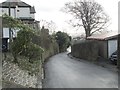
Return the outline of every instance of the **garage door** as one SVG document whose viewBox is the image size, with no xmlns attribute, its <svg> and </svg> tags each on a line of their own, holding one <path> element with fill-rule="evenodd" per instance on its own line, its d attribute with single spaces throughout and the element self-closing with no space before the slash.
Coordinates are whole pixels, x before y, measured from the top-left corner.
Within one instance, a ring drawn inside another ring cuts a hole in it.
<svg viewBox="0 0 120 90">
<path fill-rule="evenodd" d="M 109 58 L 111 54 L 117 50 L 117 40 L 108 40 L 108 56 Z"/>
</svg>

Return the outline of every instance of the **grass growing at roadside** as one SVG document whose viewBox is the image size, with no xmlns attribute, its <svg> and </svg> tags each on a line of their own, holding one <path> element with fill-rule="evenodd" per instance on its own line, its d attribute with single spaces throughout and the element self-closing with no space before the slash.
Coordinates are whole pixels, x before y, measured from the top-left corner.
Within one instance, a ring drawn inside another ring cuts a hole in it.
<svg viewBox="0 0 120 90">
<path fill-rule="evenodd" d="M 40 70 L 41 60 L 33 60 L 33 63 L 30 63 L 28 59 L 28 58 L 20 56 L 18 58 L 19 67 L 24 70 L 27 70 L 30 75 L 34 75 L 33 74 L 37 75 L 38 73 L 41 69 Z"/>
</svg>

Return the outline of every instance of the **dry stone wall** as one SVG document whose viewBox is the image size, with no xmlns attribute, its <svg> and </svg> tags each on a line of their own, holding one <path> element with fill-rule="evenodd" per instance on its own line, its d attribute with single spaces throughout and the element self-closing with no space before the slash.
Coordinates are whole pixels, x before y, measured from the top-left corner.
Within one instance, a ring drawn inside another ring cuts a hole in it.
<svg viewBox="0 0 120 90">
<path fill-rule="evenodd" d="M 5 61 L 4 60 L 2 66 L 3 64 L 2 72 L 2 79 L 4 79 L 6 81 L 14 82 L 15 83 L 23 86 L 27 88 L 31 87 L 32 88 L 37 88 L 37 84 L 38 84 L 37 80 L 37 76 L 33 75 L 34 76 L 29 75 L 27 71 L 22 70 L 16 65 L 12 63 Z"/>
</svg>

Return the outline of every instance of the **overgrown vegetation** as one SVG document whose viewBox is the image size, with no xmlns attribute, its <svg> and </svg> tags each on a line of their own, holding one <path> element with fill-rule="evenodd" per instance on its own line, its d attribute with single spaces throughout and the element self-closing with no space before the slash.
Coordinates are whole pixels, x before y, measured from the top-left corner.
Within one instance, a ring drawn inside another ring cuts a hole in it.
<svg viewBox="0 0 120 90">
<path fill-rule="evenodd" d="M 42 55 L 44 61 L 45 60 L 49 58 L 49 57 L 54 55 L 58 53 L 59 53 L 59 47 L 56 41 L 53 36 L 49 34 L 49 30 L 45 28 L 44 29 L 44 25 L 41 30 L 40 35 L 36 37 L 34 37 L 33 42 L 37 44 L 38 45 L 40 45 L 43 49 L 44 47 L 44 51 Z"/>
<path fill-rule="evenodd" d="M 71 37 L 66 33 L 59 31 L 54 35 L 54 36 L 59 46 L 59 51 L 62 52 L 66 51 L 67 49 L 70 45 Z"/>
<path fill-rule="evenodd" d="M 11 28 L 11 30 L 20 30 L 17 33 L 17 37 L 13 39 L 13 36 L 10 45 L 10 50 L 9 57 L 6 53 L 7 57 L 6 60 L 9 60 L 17 64 L 21 69 L 26 70 L 31 74 L 36 74 L 40 71 L 39 68 L 42 64 L 42 60 L 48 59 L 49 57 L 54 55 L 60 52 L 64 52 L 68 48 L 70 44 L 70 40 L 71 38 L 67 33 L 61 32 L 60 31 L 52 35 L 49 34 L 49 30 L 44 28 L 44 25 L 41 30 L 34 30 L 29 27 L 25 25 L 20 21 L 16 19 L 13 19 L 13 18 L 6 15 L 3 15 L 3 26 L 6 27 Z"/>
<path fill-rule="evenodd" d="M 12 53 L 14 57 L 14 61 L 17 62 L 18 62 L 16 57 L 18 56 L 16 55 L 21 55 L 27 57 L 28 57 L 30 63 L 33 63 L 33 61 L 31 60 L 35 59 L 40 60 L 40 56 L 43 52 L 43 49 L 39 46 L 38 45 L 33 43 L 32 40 L 33 36 L 35 36 L 35 35 L 32 31 L 28 30 L 20 30 L 18 33 L 17 38 L 13 41 L 12 46 Z"/>
<path fill-rule="evenodd" d="M 10 53 L 5 54 L 7 55 L 6 61 L 7 60 L 8 60 L 17 64 L 18 64 L 18 65 L 21 69 L 26 70 L 31 74 L 33 74 L 37 75 L 37 74 L 40 70 L 40 68 L 42 64 L 42 60 L 44 60 L 50 57 L 51 56 L 56 54 L 59 53 L 59 47 L 55 39 L 52 35 L 49 35 L 49 30 L 44 28 L 44 26 L 41 30 L 37 31 L 39 30 L 34 30 L 29 27 L 25 25 L 20 21 L 16 19 L 13 19 L 13 18 L 6 15 L 3 15 L 3 26 L 9 28 L 11 28 L 11 30 L 19 30 L 17 34 L 17 37 L 13 39 L 13 36 L 10 45 L 11 46 L 10 49 Z"/>
</svg>

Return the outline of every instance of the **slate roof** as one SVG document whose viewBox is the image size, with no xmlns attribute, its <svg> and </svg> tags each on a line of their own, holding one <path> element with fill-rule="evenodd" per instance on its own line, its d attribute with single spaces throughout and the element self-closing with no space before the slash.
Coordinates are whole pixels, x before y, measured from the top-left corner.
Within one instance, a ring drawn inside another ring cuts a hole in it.
<svg viewBox="0 0 120 90">
<path fill-rule="evenodd" d="M 108 40 L 113 39 L 118 37 L 118 32 L 108 32 L 110 33 L 106 33 L 97 35 L 93 35 L 89 37 L 86 38 L 89 40 Z"/>
<path fill-rule="evenodd" d="M 9 2 L 10 4 L 11 9 L 12 7 L 15 8 L 16 6 L 21 7 L 31 7 L 31 5 L 24 3 L 26 2 L 20 1 L 16 2 L 13 0 L 13 3 L 12 0 L 11 1 L 7 1 L 0 3 L 0 7 L 4 8 L 8 8 L 9 6 Z"/>
<path fill-rule="evenodd" d="M 21 7 L 30 7 L 30 13 L 36 13 L 34 6 L 33 7 L 30 5 L 20 0 L 7 0 L 7 1 L 0 3 L 0 7 L 5 8 L 9 8 L 9 3 L 11 8 L 16 8 L 16 6 Z M 16 1 L 16 2 L 15 3 L 15 1 Z"/>
</svg>

